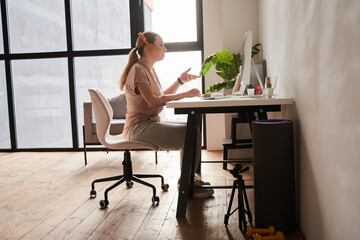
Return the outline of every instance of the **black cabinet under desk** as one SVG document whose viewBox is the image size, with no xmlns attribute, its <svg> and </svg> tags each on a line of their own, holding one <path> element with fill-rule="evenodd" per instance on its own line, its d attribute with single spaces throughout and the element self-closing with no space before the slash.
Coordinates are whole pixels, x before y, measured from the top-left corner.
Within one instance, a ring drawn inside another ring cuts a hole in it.
<svg viewBox="0 0 360 240">
<path fill-rule="evenodd" d="M 289 120 L 266 120 L 262 121 L 254 121 L 252 124 L 254 168 L 254 189 L 255 211 L 255 227 L 260 228 L 266 228 L 270 225 L 274 225 L 277 230 L 288 232 L 295 230 L 296 226 L 295 179 L 294 147 L 293 132 L 293 122 Z"/>
</svg>

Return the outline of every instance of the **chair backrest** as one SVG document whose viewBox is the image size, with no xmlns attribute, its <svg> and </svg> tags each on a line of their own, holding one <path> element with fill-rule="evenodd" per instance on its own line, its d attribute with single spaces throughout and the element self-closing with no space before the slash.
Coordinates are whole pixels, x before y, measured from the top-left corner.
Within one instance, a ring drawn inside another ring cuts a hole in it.
<svg viewBox="0 0 360 240">
<path fill-rule="evenodd" d="M 113 118 L 116 119 L 124 119 L 126 118 L 127 108 L 127 102 L 125 93 L 121 93 L 117 96 L 113 97 L 108 100 L 112 108 L 113 112 Z"/>
<path fill-rule="evenodd" d="M 102 145 L 111 149 L 127 150 L 136 149 L 149 149 L 157 151 L 160 148 L 150 143 L 133 140 L 124 140 L 121 135 L 110 135 L 110 131 L 109 133 L 112 117 L 113 119 L 113 111 L 111 106 L 107 99 L 105 98 L 99 90 L 95 89 L 88 89 L 91 99 L 92 105 L 95 115 L 97 136 L 99 141 Z"/>
<path fill-rule="evenodd" d="M 96 122 L 96 130 L 98 138 L 101 144 L 105 146 L 107 145 L 106 140 L 107 136 L 110 135 L 109 131 L 112 118 L 113 118 L 113 111 L 108 101 L 102 94 L 99 90 L 95 89 L 88 89 L 91 98 L 92 106 L 94 111 Z"/>
</svg>

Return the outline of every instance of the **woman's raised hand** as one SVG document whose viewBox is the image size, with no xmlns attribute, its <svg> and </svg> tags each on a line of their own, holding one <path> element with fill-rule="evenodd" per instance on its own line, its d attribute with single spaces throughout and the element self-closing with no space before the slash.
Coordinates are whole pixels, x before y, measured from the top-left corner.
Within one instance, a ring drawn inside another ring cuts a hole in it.
<svg viewBox="0 0 360 240">
<path fill-rule="evenodd" d="M 180 75 L 180 79 L 183 83 L 188 82 L 195 79 L 199 78 L 201 76 L 190 74 L 189 75 L 189 71 L 192 69 L 190 68 L 188 69 Z"/>
</svg>

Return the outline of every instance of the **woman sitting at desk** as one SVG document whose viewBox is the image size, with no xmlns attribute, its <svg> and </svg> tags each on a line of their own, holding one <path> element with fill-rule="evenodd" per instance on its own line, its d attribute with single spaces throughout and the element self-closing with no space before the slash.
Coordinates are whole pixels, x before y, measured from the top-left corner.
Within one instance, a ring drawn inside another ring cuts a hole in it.
<svg viewBox="0 0 360 240">
<path fill-rule="evenodd" d="M 125 90 L 127 102 L 127 111 L 124 132 L 125 139 L 132 140 L 137 140 L 151 143 L 158 146 L 161 149 L 180 149 L 180 157 L 182 161 L 184 143 L 185 143 L 186 124 L 178 123 L 165 123 L 160 121 L 159 113 L 161 112 L 166 102 L 183 98 L 200 96 L 200 91 L 194 88 L 182 93 L 175 93 L 181 85 L 192 80 L 199 78 L 199 76 L 189 74 L 190 69 L 184 72 L 170 87 L 163 91 L 160 83 L 153 66 L 156 62 L 164 59 L 164 55 L 167 50 L 161 37 L 157 34 L 153 32 L 148 31 L 139 34 L 136 44 L 136 48 L 132 49 L 129 55 L 129 60 L 120 79 L 120 90 Z M 202 189 L 194 189 L 194 196 L 199 198 L 211 196 L 214 192 L 213 189 L 207 188 Z M 195 166 L 197 167 L 200 162 L 201 146 L 201 138 L 197 139 L 197 149 Z M 210 184 L 196 178 L 193 184 L 202 185 Z"/>
</svg>

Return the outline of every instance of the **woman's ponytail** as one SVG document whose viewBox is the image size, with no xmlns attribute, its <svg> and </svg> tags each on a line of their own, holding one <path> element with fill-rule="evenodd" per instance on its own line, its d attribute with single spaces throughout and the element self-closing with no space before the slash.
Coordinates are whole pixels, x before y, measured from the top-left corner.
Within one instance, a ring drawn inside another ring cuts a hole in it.
<svg viewBox="0 0 360 240">
<path fill-rule="evenodd" d="M 137 53 L 137 49 L 135 48 L 133 49 L 132 49 L 129 55 L 129 57 L 127 65 L 126 65 L 122 74 L 120 78 L 119 84 L 121 92 L 122 91 L 124 91 L 124 87 L 126 82 L 126 79 L 130 70 L 134 63 L 136 63 L 138 61 L 139 57 Z"/>
</svg>

